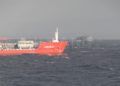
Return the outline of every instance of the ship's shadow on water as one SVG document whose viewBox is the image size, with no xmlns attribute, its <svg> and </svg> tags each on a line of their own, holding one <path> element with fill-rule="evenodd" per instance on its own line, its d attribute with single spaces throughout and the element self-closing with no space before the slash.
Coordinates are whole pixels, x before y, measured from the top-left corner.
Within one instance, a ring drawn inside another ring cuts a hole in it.
<svg viewBox="0 0 120 86">
<path fill-rule="evenodd" d="M 120 86 L 120 47 L 118 43 L 118 46 L 113 46 L 112 43 L 108 45 L 104 45 L 91 47 L 83 48 L 68 48 L 63 56 L 52 56 L 32 55 L 26 55 L 8 56 L 0 56 L 0 86 Z"/>
</svg>

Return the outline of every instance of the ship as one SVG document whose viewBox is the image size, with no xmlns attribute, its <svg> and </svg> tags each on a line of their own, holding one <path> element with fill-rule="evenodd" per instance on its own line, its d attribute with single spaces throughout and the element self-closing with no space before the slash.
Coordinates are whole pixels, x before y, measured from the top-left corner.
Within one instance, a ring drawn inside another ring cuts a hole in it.
<svg viewBox="0 0 120 86">
<path fill-rule="evenodd" d="M 67 41 L 59 41 L 58 36 L 59 36 L 58 31 L 58 29 L 56 29 L 55 36 L 53 40 L 51 41 L 45 41 L 39 42 L 37 47 L 35 47 L 35 45 L 34 41 L 30 40 L 20 40 L 16 43 L 0 43 L 0 56 L 16 55 L 31 54 L 41 55 L 45 55 L 52 56 L 61 55 L 63 54 L 66 47 L 67 47 L 68 43 Z"/>
</svg>

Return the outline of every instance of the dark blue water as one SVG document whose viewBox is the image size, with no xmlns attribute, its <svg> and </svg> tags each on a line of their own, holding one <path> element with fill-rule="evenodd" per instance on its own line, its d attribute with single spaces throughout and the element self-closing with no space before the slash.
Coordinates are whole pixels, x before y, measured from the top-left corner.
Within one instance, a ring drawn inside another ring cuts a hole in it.
<svg viewBox="0 0 120 86">
<path fill-rule="evenodd" d="M 67 49 L 66 52 L 67 55 L 65 55 L 57 57 L 50 57 L 46 56 L 30 55 L 12 56 L 8 56 L 0 57 L 0 86 L 120 86 L 120 45 L 119 43 L 117 44 L 112 43 L 108 45 L 107 43 L 99 45 L 93 47 L 81 48 L 77 48 Z"/>
</svg>

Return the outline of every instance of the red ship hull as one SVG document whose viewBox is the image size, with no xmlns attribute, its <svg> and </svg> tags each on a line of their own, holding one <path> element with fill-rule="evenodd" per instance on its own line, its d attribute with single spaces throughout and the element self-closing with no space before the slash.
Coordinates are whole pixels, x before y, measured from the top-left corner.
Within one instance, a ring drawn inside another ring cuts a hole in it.
<svg viewBox="0 0 120 86">
<path fill-rule="evenodd" d="M 16 55 L 27 54 L 31 54 L 46 55 L 51 55 L 49 56 L 57 55 L 61 55 L 64 51 L 64 50 L 66 47 L 68 43 L 66 42 L 68 41 L 62 41 L 58 42 L 43 42 L 39 44 L 38 48 L 34 49 L 8 49 L 0 50 L 0 55 Z"/>
</svg>

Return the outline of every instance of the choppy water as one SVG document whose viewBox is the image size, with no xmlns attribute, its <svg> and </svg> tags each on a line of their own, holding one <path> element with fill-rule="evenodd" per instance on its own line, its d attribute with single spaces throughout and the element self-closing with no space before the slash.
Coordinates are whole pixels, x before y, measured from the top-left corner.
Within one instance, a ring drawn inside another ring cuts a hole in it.
<svg viewBox="0 0 120 86">
<path fill-rule="evenodd" d="M 1 55 L 0 60 L 0 86 L 120 86 L 120 44 L 117 45 L 113 43 L 114 44 L 109 44 L 109 46 L 104 45 L 104 44 L 98 47 L 94 47 L 75 49 L 74 48 L 72 49 L 66 50 L 67 55 L 66 55 L 59 57 L 55 57 L 53 58 L 45 56 L 29 55 L 16 56 L 2 57 Z"/>
</svg>

